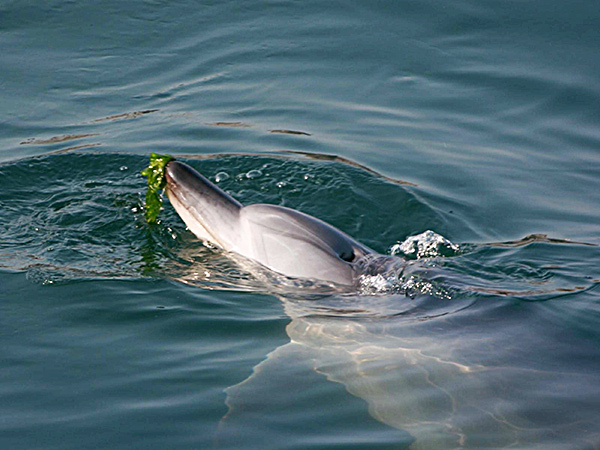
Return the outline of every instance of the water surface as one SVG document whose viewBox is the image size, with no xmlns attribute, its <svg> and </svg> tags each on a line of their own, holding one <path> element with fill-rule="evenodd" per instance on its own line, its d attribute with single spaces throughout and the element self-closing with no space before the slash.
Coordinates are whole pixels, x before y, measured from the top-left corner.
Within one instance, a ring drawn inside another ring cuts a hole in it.
<svg viewBox="0 0 600 450">
<path fill-rule="evenodd" d="M 0 3 L 0 239 L 0 418 L 0 444 L 3 448 L 60 449 L 104 448 L 387 449 L 416 448 L 598 448 L 600 395 L 600 228 L 600 133 L 599 7 L 595 2 L 327 2 L 52 2 L 7 1 Z M 139 173 L 152 150 L 179 156 L 244 203 L 264 202 L 292 207 L 326 220 L 382 254 L 396 254 L 401 264 L 382 279 L 374 274 L 358 293 L 283 292 L 243 270 L 217 249 L 207 248 L 190 233 L 167 202 L 157 225 L 143 222 L 144 180 Z M 419 252 L 428 229 L 449 243 Z"/>
</svg>

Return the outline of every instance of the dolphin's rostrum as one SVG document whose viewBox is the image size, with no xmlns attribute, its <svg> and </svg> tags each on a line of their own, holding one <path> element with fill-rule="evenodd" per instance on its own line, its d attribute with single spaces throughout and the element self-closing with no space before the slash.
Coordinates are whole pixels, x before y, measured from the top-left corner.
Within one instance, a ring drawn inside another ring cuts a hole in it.
<svg viewBox="0 0 600 450">
<path fill-rule="evenodd" d="M 373 251 L 336 228 L 318 219 L 298 211 L 277 205 L 259 204 L 244 206 L 191 167 L 178 161 L 171 161 L 166 167 L 167 193 L 171 203 L 188 227 L 198 238 L 254 261 L 276 272 L 289 277 L 311 279 L 331 282 L 342 285 L 353 285 L 356 281 L 356 261 Z"/>
</svg>

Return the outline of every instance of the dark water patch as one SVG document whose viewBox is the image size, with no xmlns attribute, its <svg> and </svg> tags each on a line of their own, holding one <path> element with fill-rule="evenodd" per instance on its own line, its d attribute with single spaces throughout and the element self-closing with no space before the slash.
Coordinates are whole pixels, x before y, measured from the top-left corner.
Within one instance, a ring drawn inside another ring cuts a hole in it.
<svg viewBox="0 0 600 450">
<path fill-rule="evenodd" d="M 598 246 L 598 244 L 574 241 L 563 239 L 550 238 L 545 234 L 532 234 L 527 236 L 522 239 L 515 241 L 511 241 L 495 243 L 490 243 L 486 245 L 498 247 L 519 247 L 528 245 L 532 243 L 539 243 L 566 244 L 576 245 L 593 246 Z"/>
<path fill-rule="evenodd" d="M 58 154 L 90 148 L 98 147 L 102 145 L 101 143 L 93 143 L 89 144 L 85 144 L 74 146 L 69 147 L 45 153 L 46 156 L 53 154 Z"/>
<path fill-rule="evenodd" d="M 288 150 L 282 150 L 281 153 L 288 153 L 302 156 L 319 161 L 335 161 L 352 166 L 357 167 L 378 177 L 382 177 L 389 181 L 399 184 L 407 185 L 412 186 L 417 186 L 414 184 L 409 182 L 391 178 L 377 172 L 367 167 L 352 160 L 339 155 L 323 154 L 307 152 Z"/>
<path fill-rule="evenodd" d="M 30 271 L 30 279 L 44 283 L 54 283 L 65 279 L 94 278 L 126 278 L 164 276 L 190 281 L 212 273 L 238 280 L 243 286 L 244 272 L 222 263 L 227 258 L 208 248 L 203 247 L 187 230 L 170 206 L 165 207 L 158 225 L 147 225 L 143 219 L 143 191 L 145 187 L 138 169 L 145 166 L 145 158 L 136 156 L 71 153 L 24 160 L 0 166 L 7 188 L 0 195 L 5 219 L 2 224 L 1 265 L 8 269 Z M 375 247 L 380 247 L 385 238 L 410 233 L 403 220 L 397 220 L 398 216 L 412 215 L 412 227 L 419 219 L 430 224 L 436 219 L 406 191 L 356 167 L 333 161 L 317 161 L 261 156 L 221 156 L 190 162 L 243 203 L 265 202 L 293 207 L 329 221 Z M 221 285 L 217 278 L 214 287 Z"/>
</svg>

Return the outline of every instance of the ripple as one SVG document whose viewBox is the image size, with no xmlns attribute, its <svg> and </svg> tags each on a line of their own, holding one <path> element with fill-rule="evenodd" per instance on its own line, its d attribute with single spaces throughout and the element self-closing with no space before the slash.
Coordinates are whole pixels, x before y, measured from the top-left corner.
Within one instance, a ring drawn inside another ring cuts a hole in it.
<svg viewBox="0 0 600 450">
<path fill-rule="evenodd" d="M 77 134 L 56 136 L 46 139 L 30 138 L 20 143 L 22 145 L 39 145 L 60 143 L 94 136 L 98 136 L 98 133 L 89 133 L 85 134 Z"/>
<path fill-rule="evenodd" d="M 274 129 L 269 131 L 271 132 L 269 133 L 282 134 L 298 135 L 303 136 L 311 136 L 311 134 L 306 132 L 300 131 L 291 130 L 283 129 Z"/>
<path fill-rule="evenodd" d="M 5 188 L 0 194 L 4 220 L 0 229 L 0 267 L 27 272 L 30 280 L 42 284 L 52 284 L 87 278 L 169 278 L 211 289 L 268 290 L 262 282 L 243 270 L 219 251 L 205 247 L 189 232 L 171 207 L 166 204 L 158 224 L 150 226 L 143 220 L 143 195 L 145 183 L 135 167 L 143 168 L 146 161 L 140 156 L 72 153 L 23 160 L 0 166 L 0 172 L 6 181 Z M 218 155 L 201 161 L 192 161 L 204 173 L 215 178 L 223 188 L 245 203 L 265 202 L 290 206 L 322 218 L 362 239 L 369 237 L 366 231 L 393 221 L 389 219 L 380 220 L 383 205 L 378 203 L 381 192 L 395 193 L 398 211 L 413 197 L 400 187 L 360 169 L 337 162 L 260 156 Z M 269 280 L 283 286 L 315 289 L 297 281 Z M 231 172 L 245 174 L 242 178 L 227 176 Z M 427 207 L 423 206 L 423 214 L 427 216 Z"/>
<path fill-rule="evenodd" d="M 278 156 L 247 156 L 235 155 L 211 155 L 189 162 L 204 173 L 217 179 L 221 187 L 246 204 L 262 202 L 289 206 L 325 220 L 382 253 L 393 242 L 389 255 L 380 255 L 360 262 L 362 270 L 356 291 L 363 296 L 401 296 L 408 299 L 429 298 L 433 303 L 427 314 L 436 316 L 435 309 L 446 310 L 443 301 L 454 302 L 451 310 L 458 310 L 475 298 L 492 296 L 535 301 L 554 299 L 593 288 L 594 276 L 584 277 L 592 268 L 585 262 L 597 259 L 598 246 L 551 238 L 541 234 L 531 235 L 521 240 L 484 244 L 454 243 L 432 230 L 411 236 L 410 229 L 435 225 L 438 215 L 404 188 L 370 172 L 334 159 L 309 159 Z M 158 224 L 150 226 L 143 219 L 144 181 L 135 168 L 145 167 L 146 158 L 132 155 L 99 155 L 72 153 L 35 158 L 0 166 L 7 187 L 0 193 L 3 221 L 0 225 L 0 268 L 27 272 L 29 280 L 41 284 L 54 284 L 89 278 L 123 279 L 166 278 L 207 289 L 262 292 L 291 297 L 332 295 L 339 298 L 353 293 L 332 285 L 286 278 L 241 264 L 219 250 L 202 245 L 186 228 L 172 208 L 166 204 Z M 227 173 L 242 173 L 243 177 L 227 177 Z M 402 241 L 396 239 L 398 235 L 410 236 Z M 33 179 L 37 189 L 31 189 Z"/>
</svg>

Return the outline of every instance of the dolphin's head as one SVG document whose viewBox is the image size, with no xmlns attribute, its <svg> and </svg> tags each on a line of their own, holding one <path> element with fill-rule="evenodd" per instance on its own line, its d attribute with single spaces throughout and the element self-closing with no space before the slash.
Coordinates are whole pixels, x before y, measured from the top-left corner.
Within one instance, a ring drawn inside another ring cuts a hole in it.
<svg viewBox="0 0 600 450">
<path fill-rule="evenodd" d="M 295 210 L 275 205 L 257 204 L 244 206 L 189 166 L 177 161 L 170 161 L 166 167 L 167 193 L 172 204 L 190 230 L 201 239 L 256 262 L 274 271 L 289 277 L 321 280 L 343 285 L 353 285 L 356 280 L 357 260 L 372 251 L 336 228 L 318 219 Z"/>
</svg>

